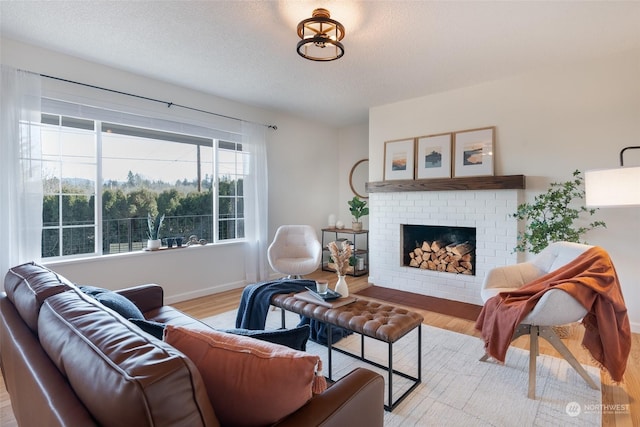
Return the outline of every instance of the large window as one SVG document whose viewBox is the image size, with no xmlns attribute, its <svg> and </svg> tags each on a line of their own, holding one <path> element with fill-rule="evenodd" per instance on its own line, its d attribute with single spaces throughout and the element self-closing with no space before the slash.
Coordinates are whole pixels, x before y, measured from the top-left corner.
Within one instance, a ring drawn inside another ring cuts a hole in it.
<svg viewBox="0 0 640 427">
<path fill-rule="evenodd" d="M 245 173 L 244 168 L 247 163 L 247 153 L 242 151 L 241 144 L 219 141 L 218 144 L 217 177 L 218 191 L 218 230 L 220 235 L 229 238 L 241 237 L 244 236 L 244 202 L 243 179 Z"/>
<path fill-rule="evenodd" d="M 48 114 L 42 114 L 43 129 L 42 133 L 44 194 L 42 257 L 57 257 L 93 254 L 108 254 L 140 250 L 146 246 L 147 234 L 147 215 L 165 214 L 165 219 L 161 233 L 162 237 L 182 237 L 186 239 L 193 235 L 211 242 L 244 238 L 243 182 L 247 153 L 243 152 L 241 144 L 181 134 Z"/>
<path fill-rule="evenodd" d="M 49 257 L 94 253 L 97 229 L 95 212 L 97 159 L 95 123 L 91 121 L 48 115 L 44 115 L 42 120 L 44 124 L 41 135 L 42 145 L 44 191 L 43 210 L 42 256 Z"/>
</svg>

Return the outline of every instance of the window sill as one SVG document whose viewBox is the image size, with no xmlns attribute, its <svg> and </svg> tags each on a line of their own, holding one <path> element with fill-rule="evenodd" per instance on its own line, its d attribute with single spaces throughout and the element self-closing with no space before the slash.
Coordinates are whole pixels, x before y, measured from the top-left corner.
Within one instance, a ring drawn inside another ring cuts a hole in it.
<svg viewBox="0 0 640 427">
<path fill-rule="evenodd" d="M 185 249 L 186 248 L 194 250 L 197 248 L 211 248 L 231 245 L 244 244 L 247 240 L 243 239 L 241 240 L 225 241 L 217 243 L 209 243 L 205 245 L 194 245 L 188 246 L 184 245 L 179 248 L 176 247 L 172 248 L 163 247 L 158 250 L 147 250 L 146 248 L 138 251 L 104 255 L 91 255 L 68 258 L 45 259 L 41 260 L 41 263 L 48 268 L 52 268 L 56 266 L 82 264 L 89 262 L 98 262 L 101 260 L 112 260 L 121 257 L 132 257 L 147 256 L 154 253 L 162 253 L 166 254 L 171 253 L 173 249 Z"/>
</svg>

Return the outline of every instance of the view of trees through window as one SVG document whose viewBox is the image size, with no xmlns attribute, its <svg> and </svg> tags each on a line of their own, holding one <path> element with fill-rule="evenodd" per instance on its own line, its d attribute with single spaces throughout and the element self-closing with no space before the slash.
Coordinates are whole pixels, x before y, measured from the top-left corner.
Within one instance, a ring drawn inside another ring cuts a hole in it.
<svg viewBox="0 0 640 427">
<path fill-rule="evenodd" d="M 248 159 L 241 144 L 54 115 L 44 113 L 42 136 L 44 193 L 43 208 L 42 257 L 52 257 L 129 252 L 144 249 L 147 239 L 147 216 L 161 213 L 166 216 L 160 233 L 162 238 L 181 237 L 186 241 L 191 235 L 213 242 L 244 237 L 243 181 L 245 165 Z"/>
</svg>

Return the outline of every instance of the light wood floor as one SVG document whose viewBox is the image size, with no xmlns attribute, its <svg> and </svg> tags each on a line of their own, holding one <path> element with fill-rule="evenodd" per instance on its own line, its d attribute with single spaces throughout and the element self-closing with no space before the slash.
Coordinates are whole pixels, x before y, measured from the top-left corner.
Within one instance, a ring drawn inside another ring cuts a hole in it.
<svg viewBox="0 0 640 427">
<path fill-rule="evenodd" d="M 640 426 L 640 334 L 633 334 L 631 352 L 623 384 L 617 385 L 612 382 L 605 373 L 601 373 L 601 383 L 603 410 L 603 427 Z M 241 289 L 238 289 L 174 304 L 175 307 L 197 318 L 204 318 L 235 309 L 239 304 Z M 478 337 L 479 333 L 474 329 L 474 322 L 442 314 L 435 313 L 408 306 L 406 307 L 419 312 L 424 316 L 426 324 L 460 333 Z M 571 327 L 569 337 L 563 340 L 570 350 L 583 365 L 594 365 L 588 352 L 581 345 L 583 326 L 576 324 Z M 0 426 L 10 427 L 17 426 L 11 410 L 9 397 L 2 382 L 0 392 Z M 367 276 L 347 278 L 351 292 L 355 293 L 370 286 Z M 311 279 L 324 278 L 333 283 L 336 279 L 334 273 L 318 271 L 306 277 Z M 561 357 L 546 341 L 540 340 L 540 353 Z M 513 342 L 516 347 L 528 349 L 528 340 L 524 336 Z M 615 404 L 618 410 L 610 410 Z M 522 393 L 526 394 L 527 390 L 523 388 Z"/>
</svg>

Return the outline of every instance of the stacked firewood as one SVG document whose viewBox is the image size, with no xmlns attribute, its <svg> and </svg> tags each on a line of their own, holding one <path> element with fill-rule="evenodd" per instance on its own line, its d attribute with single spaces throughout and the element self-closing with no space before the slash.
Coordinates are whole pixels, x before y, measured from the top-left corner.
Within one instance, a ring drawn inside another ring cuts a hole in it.
<svg viewBox="0 0 640 427">
<path fill-rule="evenodd" d="M 440 240 L 430 242 L 426 241 L 409 252 L 410 261 L 409 266 L 422 269 L 426 269 L 435 271 L 448 272 L 460 274 L 473 275 L 473 254 L 474 246 L 468 242 L 444 242 Z"/>
</svg>

